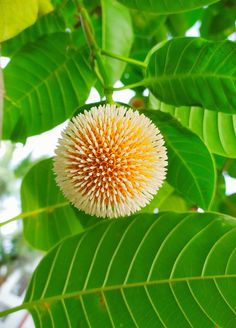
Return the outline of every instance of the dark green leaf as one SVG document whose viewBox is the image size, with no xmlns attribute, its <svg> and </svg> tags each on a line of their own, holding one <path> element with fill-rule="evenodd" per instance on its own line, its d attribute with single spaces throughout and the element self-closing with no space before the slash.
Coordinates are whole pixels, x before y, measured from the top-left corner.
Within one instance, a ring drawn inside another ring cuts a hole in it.
<svg viewBox="0 0 236 328">
<path fill-rule="evenodd" d="M 236 305 L 235 298 L 236 276 L 236 254 L 235 250 L 236 228 L 236 219 L 219 214 L 162 213 L 158 215 L 143 214 L 126 219 L 108 220 L 81 234 L 66 239 L 49 252 L 41 262 L 33 275 L 23 306 L 31 312 L 37 327 L 148 327 L 152 328 L 171 327 L 202 327 L 206 328 L 221 327 L 234 327 L 236 323 Z"/>
<path fill-rule="evenodd" d="M 231 0 L 225 0 L 212 5 L 205 9 L 202 19 L 201 28 L 200 27 L 201 36 L 208 39 L 219 40 L 226 39 L 231 33 L 235 32 L 236 8 L 236 2 Z"/>
<path fill-rule="evenodd" d="M 180 123 L 169 115 L 159 111 L 144 110 L 143 113 L 150 118 L 157 125 L 165 139 L 168 153 L 168 167 L 167 182 L 169 183 L 188 200 L 194 205 L 198 205 L 202 208 L 207 209 L 211 202 L 215 192 L 215 172 L 214 163 L 211 155 L 206 147 L 199 137 L 187 129 L 182 127 Z"/>
<path fill-rule="evenodd" d="M 221 212 L 228 214 L 234 217 L 236 217 L 236 193 L 233 194 L 224 198 L 221 203 L 219 208 Z"/>
<path fill-rule="evenodd" d="M 162 43 L 152 50 L 147 60 L 148 64 L 147 71 L 146 84 L 158 99 L 167 103 L 177 106 L 185 105 L 200 106 L 207 109 L 231 113 L 236 113 L 236 95 L 235 91 L 236 85 L 236 44 L 232 42 L 228 41 L 211 42 L 200 38 L 178 38 Z"/>
<path fill-rule="evenodd" d="M 128 7 L 134 9 L 146 11 L 159 14 L 172 14 L 180 12 L 191 11 L 197 8 L 199 8 L 210 4 L 219 1 L 217 0 L 190 0 L 192 1 L 186 0 L 179 1 L 167 0 L 151 0 L 147 1 L 139 0 L 120 0 L 118 1 L 122 3 Z"/>
<path fill-rule="evenodd" d="M 143 12 L 141 11 L 131 11 L 131 14 L 135 38 L 134 39 L 133 45 L 131 50 L 130 57 L 140 61 L 144 61 L 149 51 L 153 46 L 162 41 L 166 39 L 168 31 L 164 23 L 165 23 L 166 17 Z M 144 74 L 142 70 L 134 65 L 127 65 L 124 73 L 122 77 L 122 82 L 125 84 L 131 84 L 143 79 Z M 139 90 L 143 91 L 145 87 L 140 87 Z"/>
<path fill-rule="evenodd" d="M 4 139 L 10 139 L 14 141 L 21 141 L 29 136 L 37 134 L 52 128 L 66 119 L 72 116 L 74 110 L 85 102 L 89 94 L 91 88 L 95 81 L 95 76 L 90 67 L 88 62 L 89 56 L 87 50 L 76 50 L 71 48 L 69 33 L 56 33 L 42 39 L 34 43 L 28 44 L 11 59 L 11 61 L 4 71 L 6 93 L 5 98 L 4 124 L 3 135 Z"/>
<path fill-rule="evenodd" d="M 227 171 L 230 176 L 234 178 L 236 178 L 236 160 L 231 160 L 230 164 L 227 168 Z"/>
<path fill-rule="evenodd" d="M 78 215 L 69 204 L 67 200 L 63 196 L 56 184 L 53 172 L 51 158 L 40 162 L 33 166 L 23 179 L 21 190 L 22 211 L 33 213 L 23 221 L 24 233 L 24 237 L 33 247 L 38 249 L 47 250 L 67 236 L 78 233 L 83 230 L 80 223 L 78 216 L 83 214 L 81 213 Z M 46 210 L 40 213 L 44 208 Z"/>
</svg>

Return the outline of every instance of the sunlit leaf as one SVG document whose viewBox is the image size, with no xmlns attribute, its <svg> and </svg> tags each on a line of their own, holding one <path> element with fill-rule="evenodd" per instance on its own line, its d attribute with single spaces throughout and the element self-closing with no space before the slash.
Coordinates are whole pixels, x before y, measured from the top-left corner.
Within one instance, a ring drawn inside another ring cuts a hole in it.
<svg viewBox="0 0 236 328">
<path fill-rule="evenodd" d="M 52 168 L 52 159 L 46 159 L 33 166 L 26 175 L 23 180 L 21 190 L 21 194 L 22 208 L 23 212 L 32 212 L 32 215 L 23 220 L 24 236 L 29 244 L 38 249 L 47 250 L 65 237 L 83 231 L 82 227 L 76 213 L 62 194 L 55 182 L 55 179 Z M 44 209 L 46 211 L 39 212 Z"/>
<path fill-rule="evenodd" d="M 26 29 L 19 34 L 13 38 L 6 41 L 2 43 L 1 51 L 2 55 L 11 57 L 23 46 L 29 42 L 35 41 L 46 34 L 51 34 L 57 32 L 65 32 L 65 24 L 63 19 L 58 12 L 52 12 L 52 13 L 40 17 L 35 24 Z"/>
<path fill-rule="evenodd" d="M 10 139 L 14 141 L 24 141 L 26 137 L 37 134 L 52 128 L 73 115 L 74 110 L 85 102 L 89 94 L 91 88 L 95 81 L 95 75 L 92 71 L 88 61 L 89 59 L 88 50 L 74 49 L 71 46 L 70 35 L 67 33 L 57 33 L 41 39 L 35 43 L 31 43 L 26 46 L 14 56 L 4 71 L 6 93 L 5 94 L 5 106 L 3 135 L 4 139 Z"/>
<path fill-rule="evenodd" d="M 73 236 L 63 241 L 50 251 L 40 263 L 33 276 L 29 286 L 23 307 L 29 310 L 33 316 L 36 327 L 183 327 L 234 327 L 236 323 L 235 311 L 236 255 L 235 249 L 236 227 L 236 219 L 219 214 L 162 213 L 158 215 L 143 214 L 130 218 L 106 221 L 79 235 Z"/>
<path fill-rule="evenodd" d="M 213 159 L 207 148 L 198 136 L 182 126 L 176 119 L 165 113 L 154 110 L 146 110 L 142 112 L 150 118 L 157 125 L 161 132 L 166 143 L 168 156 L 168 167 L 167 182 L 173 186 L 180 194 L 194 205 L 198 205 L 202 208 L 207 209 L 210 205 L 215 192 L 215 179 L 216 179 Z"/>
<path fill-rule="evenodd" d="M 227 157 L 236 158 L 236 114 L 233 115 L 220 112 L 216 112 L 204 109 L 200 107 L 193 107 L 183 106 L 177 107 L 160 102 L 156 101 L 156 108 L 160 109 L 161 111 L 169 113 L 173 116 L 177 118 L 183 125 L 190 129 L 198 135 L 204 142 L 208 147 L 211 152 L 219 155 Z"/>
<path fill-rule="evenodd" d="M 17 0 L 12 1 L 10 0 L 5 0 L 0 2 L 0 11 L 1 15 L 0 24 L 0 42 L 8 39 L 14 36 L 26 28 L 31 25 L 36 21 L 38 13 L 38 0 L 23 0 L 25 1 Z"/>
<path fill-rule="evenodd" d="M 44 15 L 50 13 L 52 10 L 53 12 L 53 5 L 52 5 L 50 0 L 38 0 L 38 14 L 40 15 Z"/>
<path fill-rule="evenodd" d="M 235 91 L 236 83 L 236 43 L 229 41 L 223 41 L 215 42 L 209 41 L 199 38 L 177 38 L 158 45 L 155 49 L 153 49 L 147 59 L 148 65 L 146 79 L 146 85 L 149 86 L 154 95 L 160 100 L 176 106 L 187 105 L 200 106 L 212 110 L 231 113 L 236 113 L 236 95 Z"/>
</svg>

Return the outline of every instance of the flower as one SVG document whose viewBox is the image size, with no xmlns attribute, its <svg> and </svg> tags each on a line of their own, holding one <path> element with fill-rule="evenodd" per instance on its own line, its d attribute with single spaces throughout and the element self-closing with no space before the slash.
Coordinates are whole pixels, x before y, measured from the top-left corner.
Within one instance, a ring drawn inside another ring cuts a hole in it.
<svg viewBox="0 0 236 328">
<path fill-rule="evenodd" d="M 166 174 L 167 157 L 163 139 L 158 128 L 145 115 L 131 109 L 127 109 L 121 106 L 111 105 L 104 105 L 87 110 L 72 119 L 63 132 L 55 153 L 54 168 L 57 183 L 66 197 L 78 208 L 91 215 L 110 218 L 129 215 L 148 204 L 162 184 Z"/>
</svg>

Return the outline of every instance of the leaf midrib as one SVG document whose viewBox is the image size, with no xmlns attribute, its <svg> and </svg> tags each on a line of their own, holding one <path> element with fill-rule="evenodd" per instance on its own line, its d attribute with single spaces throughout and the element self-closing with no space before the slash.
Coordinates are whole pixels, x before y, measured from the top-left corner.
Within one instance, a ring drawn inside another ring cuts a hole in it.
<svg viewBox="0 0 236 328">
<path fill-rule="evenodd" d="M 186 277 L 162 279 L 149 281 L 144 281 L 131 283 L 100 287 L 84 290 L 74 292 L 65 294 L 57 295 L 29 302 L 26 302 L 19 306 L 10 309 L 10 313 L 8 310 L 0 312 L 0 317 L 4 316 L 7 314 L 16 312 L 25 309 L 29 310 L 35 308 L 35 306 L 42 306 L 49 305 L 54 302 L 66 299 L 73 298 L 78 298 L 81 296 L 101 293 L 109 291 L 139 287 L 143 287 L 155 285 L 172 284 L 184 282 L 213 280 L 236 278 L 236 272 L 235 274 L 213 275 L 204 276 Z M 8 313 L 4 312 L 8 311 Z"/>
</svg>

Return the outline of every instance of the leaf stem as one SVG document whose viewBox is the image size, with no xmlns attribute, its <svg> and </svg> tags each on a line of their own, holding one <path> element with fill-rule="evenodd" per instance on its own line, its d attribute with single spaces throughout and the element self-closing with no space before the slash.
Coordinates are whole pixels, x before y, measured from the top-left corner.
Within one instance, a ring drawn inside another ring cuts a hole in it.
<svg viewBox="0 0 236 328">
<path fill-rule="evenodd" d="M 42 208 L 38 208 L 38 209 L 26 212 L 23 212 L 14 217 L 10 219 L 0 223 L 0 227 L 1 227 L 12 222 L 16 221 L 20 219 L 24 219 L 29 217 L 31 216 L 35 216 L 38 214 L 45 212 L 53 212 L 55 209 L 69 205 L 69 202 L 65 202 L 61 203 L 49 206 Z"/>
<path fill-rule="evenodd" d="M 145 80 L 141 80 L 141 81 L 131 84 L 122 86 L 123 87 L 112 88 L 113 91 L 119 91 L 127 89 L 133 89 L 137 87 L 144 86 L 145 86 L 146 82 L 145 84 L 146 81 Z"/>
<path fill-rule="evenodd" d="M 113 92 L 109 82 L 108 74 L 104 66 L 104 65 L 101 54 L 101 50 L 97 44 L 96 40 L 95 39 L 93 26 L 90 19 L 89 15 L 86 9 L 83 4 L 83 0 L 75 0 L 75 2 L 77 6 L 85 36 L 86 36 L 87 42 L 90 48 L 92 56 L 95 59 L 99 73 L 100 74 L 97 74 L 100 79 L 101 76 L 102 80 L 104 89 L 104 93 L 108 102 L 110 103 L 114 103 L 112 96 Z"/>
<path fill-rule="evenodd" d="M 147 67 L 146 63 L 130 58 L 129 58 L 116 54 L 110 52 L 102 49 L 101 52 L 101 54 L 118 60 L 123 61 L 127 63 L 129 63 L 133 65 L 139 66 L 143 68 L 146 68 Z"/>
</svg>

